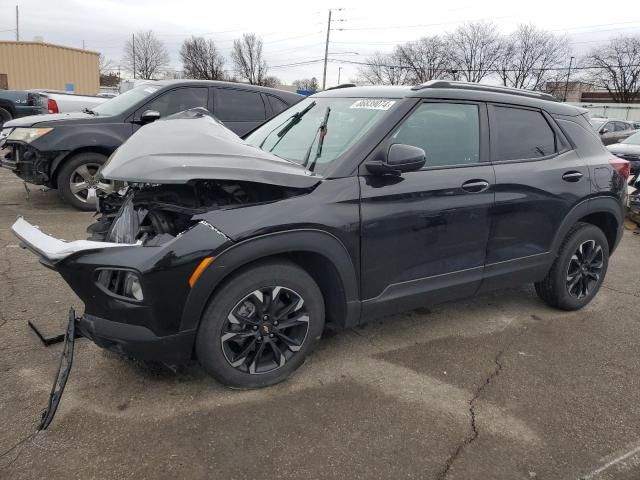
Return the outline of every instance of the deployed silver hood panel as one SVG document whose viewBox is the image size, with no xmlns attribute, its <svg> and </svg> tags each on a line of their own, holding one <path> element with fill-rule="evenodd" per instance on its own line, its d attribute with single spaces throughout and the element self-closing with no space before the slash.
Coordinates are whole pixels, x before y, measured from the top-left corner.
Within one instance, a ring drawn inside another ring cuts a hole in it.
<svg viewBox="0 0 640 480">
<path fill-rule="evenodd" d="M 117 149 L 102 169 L 102 175 L 107 179 L 131 182 L 167 184 L 185 183 L 194 180 L 206 180 L 211 179 L 256 182 L 298 188 L 309 188 L 315 186 L 322 178 L 293 162 L 288 161 L 246 143 L 235 134 L 202 109 L 192 109 L 144 126 Z"/>
</svg>

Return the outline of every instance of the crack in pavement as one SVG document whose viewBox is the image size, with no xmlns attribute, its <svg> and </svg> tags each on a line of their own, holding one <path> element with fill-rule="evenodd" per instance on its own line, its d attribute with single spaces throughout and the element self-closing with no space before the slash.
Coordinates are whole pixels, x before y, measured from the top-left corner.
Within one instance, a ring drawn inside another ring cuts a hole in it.
<svg viewBox="0 0 640 480">
<path fill-rule="evenodd" d="M 638 298 L 640 298 L 640 294 L 636 294 L 634 293 L 621 290 L 620 290 L 606 285 L 602 285 L 601 288 L 604 288 L 611 291 L 622 294 L 632 296 Z"/>
<path fill-rule="evenodd" d="M 499 374 L 503 367 L 501 359 L 504 354 L 526 330 L 526 325 L 522 330 L 511 339 L 503 349 L 498 352 L 494 358 L 494 367 L 480 387 L 475 392 L 469 402 L 469 409 L 471 434 L 463 442 L 459 444 L 453 452 L 448 458 L 443 469 L 437 477 L 438 480 L 444 480 L 447 476 L 454 463 L 468 446 L 474 442 L 479 436 L 480 432 L 477 424 L 476 403 L 483 392 Z"/>
<path fill-rule="evenodd" d="M 495 356 L 494 361 L 495 366 L 491 373 L 486 378 L 484 383 L 478 388 L 469 402 L 469 412 L 471 420 L 470 424 L 471 430 L 471 435 L 466 438 L 462 443 L 458 445 L 454 452 L 448 458 L 443 469 L 438 476 L 438 480 L 443 480 L 447 475 L 453 464 L 467 446 L 474 442 L 479 437 L 479 431 L 477 426 L 475 409 L 476 407 L 476 402 L 484 390 L 500 372 L 502 368 L 502 364 L 500 363 L 500 359 L 504 353 L 505 349 L 503 349 Z"/>
</svg>

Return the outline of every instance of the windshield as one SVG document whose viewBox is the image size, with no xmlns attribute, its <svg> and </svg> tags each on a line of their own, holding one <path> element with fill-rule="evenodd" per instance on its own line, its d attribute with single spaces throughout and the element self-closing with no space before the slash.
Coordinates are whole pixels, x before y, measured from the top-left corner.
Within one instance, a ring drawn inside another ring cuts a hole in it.
<svg viewBox="0 0 640 480">
<path fill-rule="evenodd" d="M 636 145 L 640 145 L 640 132 L 639 132 L 632 135 L 620 143 Z"/>
<path fill-rule="evenodd" d="M 607 121 L 607 119 L 591 119 L 590 122 L 591 126 L 596 130 L 599 130 Z"/>
<path fill-rule="evenodd" d="M 99 115 L 109 116 L 118 115 L 124 112 L 132 106 L 136 104 L 141 100 L 156 92 L 161 87 L 147 83 L 146 85 L 141 85 L 113 98 L 106 101 L 92 109 L 92 111 Z"/>
<path fill-rule="evenodd" d="M 325 98 L 313 97 L 302 101 L 275 117 L 248 136 L 245 140 L 250 144 L 275 154 L 285 159 L 307 166 L 322 175 L 333 162 L 365 134 L 373 125 L 377 123 L 397 101 L 388 99 Z"/>
</svg>

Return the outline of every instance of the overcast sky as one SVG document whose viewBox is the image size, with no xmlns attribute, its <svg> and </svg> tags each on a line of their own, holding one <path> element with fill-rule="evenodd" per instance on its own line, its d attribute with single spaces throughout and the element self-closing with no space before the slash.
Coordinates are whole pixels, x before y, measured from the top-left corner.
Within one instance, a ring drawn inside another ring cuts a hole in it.
<svg viewBox="0 0 640 480">
<path fill-rule="evenodd" d="M 526 2 L 510 0 L 439 2 L 348 0 L 325 5 L 305 6 L 305 2 L 288 0 L 266 2 L 190 0 L 30 0 L 19 2 L 21 40 L 32 40 L 39 35 L 47 42 L 82 48 L 100 52 L 117 64 L 122 56 L 124 42 L 133 32 L 152 29 L 167 46 L 175 69 L 181 68 L 178 51 L 183 40 L 192 35 L 203 35 L 214 40 L 223 54 L 228 58 L 233 39 L 245 32 L 254 32 L 262 37 L 270 73 L 288 84 L 296 78 L 322 77 L 322 62 L 293 67 L 280 67 L 291 63 L 322 59 L 324 52 L 328 8 L 333 8 L 334 29 L 331 33 L 330 59 L 362 61 L 376 50 L 388 53 L 396 43 L 414 40 L 421 36 L 444 33 L 467 21 L 484 19 L 494 21 L 505 34 L 521 23 L 531 23 L 559 34 L 567 34 L 575 53 L 579 54 L 606 41 L 610 37 L 625 34 L 640 34 L 640 9 L 632 6 L 634 1 L 611 4 L 589 0 L 538 0 Z M 0 40 L 15 40 L 15 1 L 3 0 L 0 4 Z M 357 66 L 330 62 L 327 75 L 327 86 L 337 84 L 338 68 L 342 66 L 341 83 L 357 75 Z M 229 58 L 226 68 L 232 69 Z"/>
</svg>

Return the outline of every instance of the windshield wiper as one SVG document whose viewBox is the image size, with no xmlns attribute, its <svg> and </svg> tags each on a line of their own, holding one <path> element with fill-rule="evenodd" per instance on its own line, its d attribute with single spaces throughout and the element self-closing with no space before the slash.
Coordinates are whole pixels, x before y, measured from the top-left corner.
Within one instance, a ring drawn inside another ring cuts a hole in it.
<svg viewBox="0 0 640 480">
<path fill-rule="evenodd" d="M 282 129 L 275 134 L 279 137 L 273 147 L 268 151 L 272 152 L 281 140 L 296 124 L 300 122 L 301 118 L 310 110 L 317 104 L 314 100 L 306 107 L 302 110 L 294 114 L 285 121 L 284 124 L 280 124 L 268 133 L 260 144 L 258 148 L 262 148 L 267 140 L 272 134 L 275 130 L 284 125 Z"/>
<path fill-rule="evenodd" d="M 313 140 L 306 153 L 302 166 L 306 167 L 310 157 L 312 147 L 315 141 L 316 136 L 319 134 L 318 144 L 316 150 L 313 160 L 309 166 L 308 170 L 313 172 L 318 158 L 321 157 L 324 140 L 326 136 L 327 132 L 327 126 L 329 118 L 331 112 L 331 108 L 327 107 L 322 121 L 319 126 L 318 131 Z"/>
<path fill-rule="evenodd" d="M 94 111 L 91 109 L 84 107 L 82 110 L 83 114 L 84 113 L 90 114 L 96 116 L 99 115 Z"/>
</svg>

